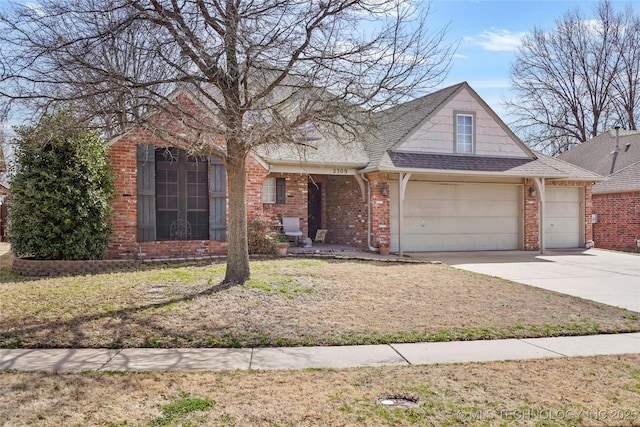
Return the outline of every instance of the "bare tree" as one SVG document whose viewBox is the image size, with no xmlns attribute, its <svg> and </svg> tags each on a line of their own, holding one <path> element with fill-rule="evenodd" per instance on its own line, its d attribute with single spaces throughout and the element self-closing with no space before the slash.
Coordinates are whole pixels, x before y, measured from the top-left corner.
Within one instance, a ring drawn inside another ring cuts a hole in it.
<svg viewBox="0 0 640 427">
<path fill-rule="evenodd" d="M 112 133 L 134 123 L 151 128 L 157 133 L 194 153 L 218 156 L 227 168 L 229 204 L 227 283 L 244 283 L 249 277 L 245 191 L 245 163 L 248 152 L 264 144 L 305 144 L 304 130 L 310 125 L 340 134 L 340 138 L 357 137 L 370 126 L 367 113 L 415 95 L 441 82 L 448 70 L 453 48 L 445 43 L 446 29 L 430 30 L 427 25 L 429 7 L 423 3 L 400 0 L 325 0 L 321 1 L 275 0 L 246 1 L 242 0 L 44 0 L 24 6 L 15 6 L 12 13 L 1 16 L 0 38 L 5 46 L 0 62 L 5 68 L 3 81 L 7 97 L 37 102 L 40 109 L 59 102 L 83 103 L 96 122 Z M 173 102 L 169 94 L 177 84 L 192 92 L 209 111 L 198 115 Z M 165 115 L 179 117 L 183 127 L 178 131 L 166 126 Z"/>
<path fill-rule="evenodd" d="M 615 108 L 615 115 L 619 121 L 619 125 L 624 128 L 634 130 L 638 129 L 637 125 L 640 117 L 640 17 L 634 15 L 633 10 L 629 4 L 624 12 L 622 35 L 619 48 L 617 52 L 620 56 L 618 71 L 614 76 L 611 95 L 613 104 Z"/>
<path fill-rule="evenodd" d="M 595 19 L 589 21 L 579 9 L 567 12 L 561 19 L 557 20 L 555 29 L 548 33 L 537 27 L 532 33 L 524 38 L 511 69 L 511 81 L 516 97 L 506 105 L 516 118 L 514 125 L 530 146 L 554 154 L 560 153 L 618 124 L 625 124 L 634 130 L 638 90 L 638 49 L 637 44 L 639 27 L 630 5 L 623 14 L 615 11 L 610 1 L 606 0 L 599 3 L 594 10 Z"/>
</svg>

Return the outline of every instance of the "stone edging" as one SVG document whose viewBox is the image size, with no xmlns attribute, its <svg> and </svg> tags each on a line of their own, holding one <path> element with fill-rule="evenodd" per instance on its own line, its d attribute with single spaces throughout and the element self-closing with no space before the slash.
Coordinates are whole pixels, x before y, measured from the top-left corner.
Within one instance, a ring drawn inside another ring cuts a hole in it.
<svg viewBox="0 0 640 427">
<path fill-rule="evenodd" d="M 78 261 L 56 260 L 39 260 L 27 258 L 13 258 L 12 271 L 17 274 L 25 276 L 46 277 L 52 277 L 108 273 L 131 271 L 137 270 L 143 267 L 148 267 L 168 265 L 195 264 L 205 264 L 225 261 L 227 256 L 211 256 L 203 257 L 167 258 L 135 260 L 84 260 Z M 311 258 L 322 258 L 382 262 L 411 263 L 427 263 L 437 264 L 441 262 L 428 262 L 407 258 L 379 258 L 355 255 L 335 254 L 289 254 L 288 257 Z M 279 257 L 260 255 L 252 255 L 251 259 L 270 259 Z"/>
</svg>

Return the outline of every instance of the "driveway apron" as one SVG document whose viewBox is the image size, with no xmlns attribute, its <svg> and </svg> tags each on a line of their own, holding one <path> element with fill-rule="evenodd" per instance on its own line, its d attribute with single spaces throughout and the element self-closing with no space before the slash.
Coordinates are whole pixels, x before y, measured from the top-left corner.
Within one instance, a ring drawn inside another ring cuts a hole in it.
<svg viewBox="0 0 640 427">
<path fill-rule="evenodd" d="M 586 250 L 548 250 L 543 256 L 537 252 L 509 251 L 414 253 L 409 256 L 418 259 L 437 261 L 458 268 L 498 277 L 533 286 L 640 312 L 640 255 L 594 249 Z"/>
</svg>

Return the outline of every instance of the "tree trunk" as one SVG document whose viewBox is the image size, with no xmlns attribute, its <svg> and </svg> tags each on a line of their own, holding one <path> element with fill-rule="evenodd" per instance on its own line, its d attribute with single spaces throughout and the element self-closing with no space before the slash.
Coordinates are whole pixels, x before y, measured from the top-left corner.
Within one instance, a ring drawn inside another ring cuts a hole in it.
<svg viewBox="0 0 640 427">
<path fill-rule="evenodd" d="M 228 226 L 227 241 L 228 245 L 227 252 L 227 265 L 226 274 L 223 283 L 228 284 L 244 284 L 250 277 L 249 257 L 248 253 L 246 199 L 245 197 L 246 177 L 245 166 L 246 158 L 230 158 L 227 163 L 228 195 Z"/>
</svg>

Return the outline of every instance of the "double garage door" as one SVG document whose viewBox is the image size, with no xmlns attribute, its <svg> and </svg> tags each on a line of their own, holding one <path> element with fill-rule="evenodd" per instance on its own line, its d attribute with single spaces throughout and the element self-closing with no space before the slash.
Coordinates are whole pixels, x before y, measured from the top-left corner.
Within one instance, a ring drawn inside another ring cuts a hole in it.
<svg viewBox="0 0 640 427">
<path fill-rule="evenodd" d="M 519 250 L 523 248 L 523 189 L 522 185 L 508 184 L 437 183 L 418 181 L 410 181 L 406 188 L 403 213 L 403 250 L 408 252 L 435 251 Z M 547 247 L 578 247 L 580 238 L 579 225 L 579 192 L 577 188 L 559 188 L 560 192 L 556 193 L 556 189 L 548 188 L 547 193 Z M 398 193 L 397 184 L 391 186 L 391 229 L 392 249 L 398 250 Z"/>
</svg>

